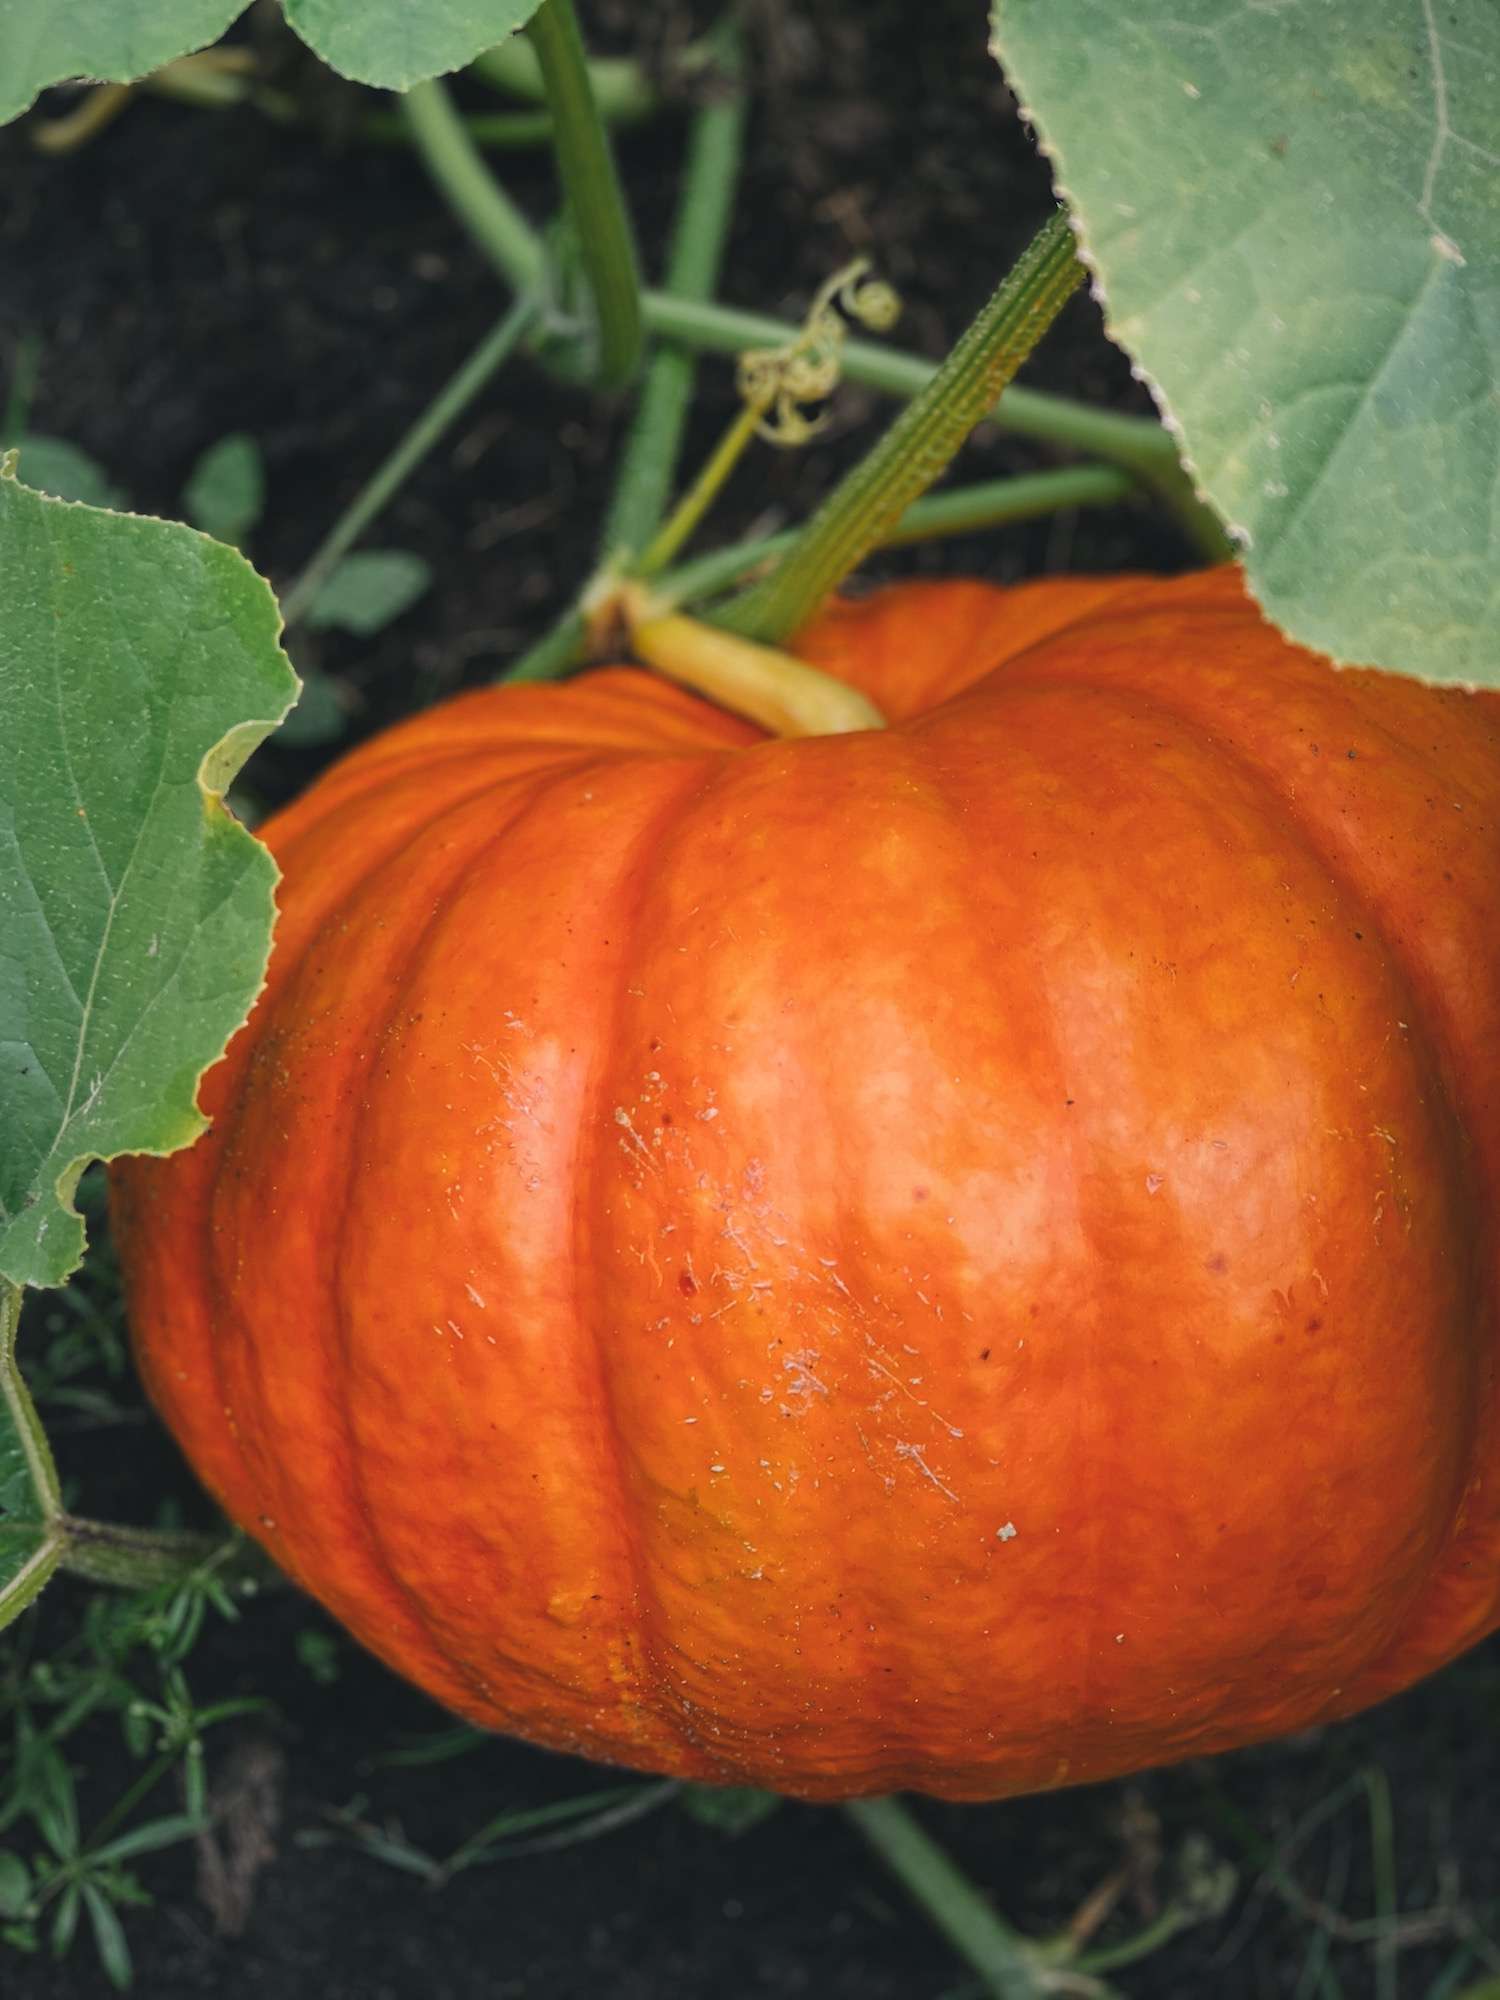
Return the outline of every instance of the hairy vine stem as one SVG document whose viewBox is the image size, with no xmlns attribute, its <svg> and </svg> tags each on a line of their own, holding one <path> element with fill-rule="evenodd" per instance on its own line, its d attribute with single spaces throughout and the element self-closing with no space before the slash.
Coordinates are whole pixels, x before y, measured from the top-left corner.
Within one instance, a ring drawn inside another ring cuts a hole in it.
<svg viewBox="0 0 1500 2000">
<path fill-rule="evenodd" d="M 1057 209 L 923 391 L 904 410 L 877 445 L 838 486 L 773 573 L 721 610 L 717 621 L 745 635 L 774 644 L 796 630 L 897 524 L 905 510 L 940 476 L 1084 277 L 1067 213 Z"/>
</svg>

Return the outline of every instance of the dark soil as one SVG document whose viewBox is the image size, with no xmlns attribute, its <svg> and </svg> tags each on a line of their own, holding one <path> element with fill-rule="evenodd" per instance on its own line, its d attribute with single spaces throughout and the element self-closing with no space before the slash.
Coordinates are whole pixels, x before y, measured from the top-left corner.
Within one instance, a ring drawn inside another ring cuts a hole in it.
<svg viewBox="0 0 1500 2000">
<path fill-rule="evenodd" d="M 705 1827 L 674 1804 L 595 1842 L 474 1870 L 435 1894 L 351 1844 L 307 1845 L 359 1794 L 365 1817 L 441 1854 L 501 1810 L 598 1789 L 607 1773 L 502 1742 L 425 1769 L 374 1764 L 398 1734 L 439 1728 L 440 1713 L 340 1639 L 329 1687 L 299 1664 L 297 1635 L 332 1629 L 291 1592 L 271 1592 L 241 1623 L 211 1635 L 189 1663 L 197 1698 L 267 1694 L 276 1713 L 210 1738 L 210 1774 L 221 1795 L 248 1772 L 280 1803 L 273 1858 L 258 1876 L 242 1935 L 221 1934 L 183 1849 L 140 1864 L 157 1905 L 128 1917 L 140 1992 L 155 2000 L 583 2000 L 805 1995 L 928 2000 L 973 1989 L 943 1940 L 915 1915 L 838 1813 L 787 1806 L 736 1839 Z M 17 132 L 0 137 L 0 366 L 28 334 L 41 339 L 41 378 L 30 426 L 84 446 L 143 510 L 172 514 L 197 454 L 230 430 L 254 436 L 270 470 L 269 510 L 250 552 L 276 581 L 294 576 L 340 507 L 502 309 L 502 288 L 406 153 L 348 144 L 346 94 L 319 86 L 320 127 L 284 131 L 249 113 L 205 114 L 146 98 L 77 157 L 43 162 Z M 1255 1996 L 1376 1991 L 1368 1946 L 1339 1928 L 1372 1910 L 1369 1825 L 1354 1800 L 1311 1840 L 1294 1867 L 1317 1912 L 1260 1891 L 1247 1838 L 1272 1846 L 1360 1767 L 1379 1766 L 1393 1787 L 1402 1910 L 1455 1900 L 1493 1925 L 1500 1916 L 1500 1842 L 1496 1838 L 1500 1649 L 1493 1643 L 1413 1694 L 1343 1728 L 1115 1786 L 925 1817 L 1016 1923 L 1054 1929 L 1121 1860 L 1123 1818 L 1154 1812 L 1168 1860 L 1199 1834 L 1240 1866 L 1243 1886 L 1230 1911 L 1118 1977 L 1129 1994 Z M 865 251 L 907 299 L 902 341 L 937 355 L 957 333 L 1046 211 L 1047 178 L 986 55 L 983 0 L 827 0 L 816 9 L 763 0 L 752 7 L 760 97 L 724 297 L 795 316 L 825 275 Z M 434 568 L 434 590 L 374 643 L 324 637 L 316 654 L 354 704 L 356 732 L 496 672 L 561 609 L 593 563 L 622 412 L 519 363 L 502 377 L 398 498 L 369 541 L 419 552 Z M 1019 577 L 1054 569 L 1176 568 L 1193 560 L 1174 528 L 1144 502 L 885 559 L 878 567 Z M 802 512 L 880 418 L 879 401 L 850 389 L 825 444 L 807 455 L 762 458 L 718 516 L 725 538 Z M 1149 408 L 1086 299 L 1069 307 L 1026 379 L 1119 408 Z M 88 1510 L 140 1516 L 176 1479 L 154 1427 L 70 1455 Z M 665 241 L 681 134 L 671 118 L 626 139 L 622 156 L 649 254 Z M 11 2000 L 97 2000 L 104 1982 L 83 1946 L 61 1965 L 0 1951 L 0 1990 Z M 706 8 L 598 0 L 584 11 L 602 46 L 625 46 L 641 12 L 656 48 L 705 18 Z M 1425 1996 L 1455 1959 L 1463 1915 L 1400 1951 L 1401 1995 Z M 135 1770 L 115 1735 L 88 1735 L 85 1796 L 107 1807 Z M 271 747 L 256 760 L 255 785 L 273 800 L 301 786 L 327 752 Z M 1046 455 L 990 429 L 968 448 L 972 477 L 1047 463 Z M 553 202 L 546 159 L 516 154 L 502 164 L 511 191 L 540 218 Z M 696 430 L 705 447 L 732 408 L 732 370 L 706 362 Z M 1151 1906 L 1146 1881 L 1102 1935 L 1124 1936 Z M 66 1624 L 77 1601 L 60 1585 L 43 1615 Z M 1328 1943 L 1341 1987 L 1317 1983 L 1318 1956 Z"/>
</svg>

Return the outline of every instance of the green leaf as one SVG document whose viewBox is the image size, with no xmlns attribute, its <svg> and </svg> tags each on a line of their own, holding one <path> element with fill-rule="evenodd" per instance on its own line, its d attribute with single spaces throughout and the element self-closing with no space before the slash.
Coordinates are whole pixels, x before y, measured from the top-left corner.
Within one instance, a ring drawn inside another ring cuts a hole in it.
<svg viewBox="0 0 1500 2000">
<path fill-rule="evenodd" d="M 406 551 L 363 551 L 347 557 L 337 565 L 309 607 L 304 622 L 312 629 L 338 627 L 362 637 L 379 632 L 418 600 L 430 585 L 432 571 L 423 559 Z"/>
<path fill-rule="evenodd" d="M 0 0 L 0 125 L 22 113 L 44 87 L 80 76 L 123 82 L 137 79 L 180 55 L 215 41 L 243 9 L 246 0 L 103 0 Z"/>
<path fill-rule="evenodd" d="M 188 520 L 220 541 L 239 546 L 260 521 L 265 495 L 264 469 L 259 449 L 253 438 L 243 434 L 229 434 L 207 449 L 197 462 L 184 489 L 183 502 Z"/>
<path fill-rule="evenodd" d="M 28 484 L 59 499 L 84 502 L 101 508 L 122 509 L 127 503 L 125 496 L 93 458 L 69 441 L 40 435 L 28 435 L 18 440 L 20 467 Z"/>
<path fill-rule="evenodd" d="M 14 1920 L 26 1916 L 32 1907 L 32 1881 L 30 1871 L 23 1857 L 9 1850 L 0 1850 L 0 1919 Z"/>
<path fill-rule="evenodd" d="M 776 1795 L 750 1787 L 716 1787 L 688 1784 L 683 1786 L 678 1796 L 678 1805 L 695 1821 L 727 1837 L 737 1837 L 749 1831 L 776 1811 L 784 1801 Z"/>
<path fill-rule="evenodd" d="M 71 1767 L 53 1745 L 42 1741 L 28 1760 L 27 1778 L 31 1814 L 44 1839 L 58 1860 L 68 1863 L 79 1855 L 80 1827 L 76 1785 Z"/>
<path fill-rule="evenodd" d="M 1500 684 L 1500 513 L 1493 504 L 1500 472 L 1500 225 L 1500 9 L 1488 0 L 1377 0 L 1313 7 L 1272 0 L 994 0 L 994 47 L 1053 161 L 1099 283 L 1111 331 L 1155 388 L 1206 495 L 1245 539 L 1249 579 L 1266 610 L 1296 638 L 1348 662 L 1380 665 L 1437 680 Z"/>
<path fill-rule="evenodd" d="M 128 1991 L 132 1983 L 132 1961 L 122 1925 L 112 1905 L 102 1889 L 85 1879 L 80 1886 L 100 1962 L 111 1984 L 119 1991 Z"/>
<path fill-rule="evenodd" d="M 287 19 L 323 60 L 340 73 L 363 83 L 398 90 L 466 65 L 483 50 L 500 42 L 527 23 L 542 0 L 378 0 L 283 0 Z"/>
<path fill-rule="evenodd" d="M 64 1888 L 57 1904 L 51 1929 L 51 1945 L 54 1957 L 61 1958 L 70 1950 L 76 1932 L 81 1906 L 80 1888 L 76 1881 L 70 1881 Z"/>
<path fill-rule="evenodd" d="M 208 1823 L 199 1815 L 180 1814 L 161 1818 L 136 1828 L 99 1848 L 90 1850 L 90 1859 L 95 1866 L 111 1865 L 196 1838 L 207 1830 Z"/>
<path fill-rule="evenodd" d="M 0 475 L 0 567 L 9 583 L 0 634 L 0 939 L 0 1273 L 21 1284 L 60 1284 L 82 1255 L 83 1227 L 71 1199 L 84 1164 L 130 1151 L 170 1152 L 202 1130 L 195 1089 L 254 1003 L 268 955 L 275 871 L 267 852 L 226 814 L 220 797 L 240 763 L 286 712 L 297 683 L 277 643 L 279 619 L 269 588 L 237 554 L 186 527 L 51 501 Z"/>
</svg>

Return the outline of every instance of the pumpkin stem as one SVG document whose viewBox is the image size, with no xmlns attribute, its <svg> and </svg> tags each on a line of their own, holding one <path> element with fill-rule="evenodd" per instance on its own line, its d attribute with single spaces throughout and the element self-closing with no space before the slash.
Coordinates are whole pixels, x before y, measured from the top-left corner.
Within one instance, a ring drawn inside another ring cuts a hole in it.
<svg viewBox="0 0 1500 2000">
<path fill-rule="evenodd" d="M 780 737 L 803 737 L 883 728 L 886 718 L 860 690 L 784 652 L 748 640 L 683 615 L 639 582 L 606 576 L 587 607 L 596 634 L 622 622 L 636 659 Z"/>
</svg>

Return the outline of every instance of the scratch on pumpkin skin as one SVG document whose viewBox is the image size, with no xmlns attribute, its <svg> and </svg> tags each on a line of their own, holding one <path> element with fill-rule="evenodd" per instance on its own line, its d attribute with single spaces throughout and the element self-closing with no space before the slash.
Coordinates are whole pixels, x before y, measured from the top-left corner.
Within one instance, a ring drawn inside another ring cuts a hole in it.
<svg viewBox="0 0 1500 2000">
<path fill-rule="evenodd" d="M 617 1106 L 614 1111 L 614 1121 L 623 1131 L 625 1135 L 620 1141 L 620 1147 L 627 1157 L 642 1160 L 647 1168 L 659 1172 L 661 1165 L 635 1127 L 631 1114 L 622 1106 Z"/>
<path fill-rule="evenodd" d="M 876 1465 L 875 1458 L 869 1439 L 862 1426 L 856 1423 L 855 1428 L 868 1464 L 888 1493 L 893 1492 L 895 1488 L 895 1480 Z"/>
<path fill-rule="evenodd" d="M 958 1497 L 928 1465 L 921 1449 L 912 1443 L 897 1440 L 894 1445 L 894 1451 L 897 1458 L 913 1462 L 923 1475 L 947 1497 L 957 1503 Z"/>
<path fill-rule="evenodd" d="M 819 1350 L 803 1349 L 795 1353 L 783 1356 L 781 1362 L 782 1369 L 794 1378 L 786 1390 L 788 1396 L 802 1398 L 802 1409 L 806 1408 L 815 1394 L 829 1400 L 831 1393 L 829 1387 L 814 1372 L 821 1360 Z M 782 1408 L 788 1415 L 795 1414 L 783 1403 Z"/>
<path fill-rule="evenodd" d="M 963 1439 L 964 1432 L 933 1409 L 926 1398 L 918 1396 L 908 1382 L 899 1377 L 872 1336 L 866 1333 L 866 1344 L 873 1352 L 866 1357 L 866 1365 L 873 1375 L 883 1375 L 904 1395 L 918 1407 L 928 1411 L 931 1417 L 954 1439 Z M 922 1377 L 914 1377 L 913 1381 L 920 1382 Z M 889 1392 L 881 1400 L 888 1400 Z"/>
</svg>

